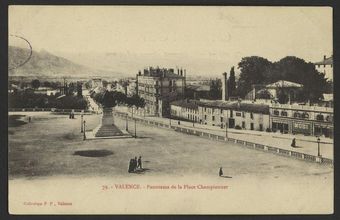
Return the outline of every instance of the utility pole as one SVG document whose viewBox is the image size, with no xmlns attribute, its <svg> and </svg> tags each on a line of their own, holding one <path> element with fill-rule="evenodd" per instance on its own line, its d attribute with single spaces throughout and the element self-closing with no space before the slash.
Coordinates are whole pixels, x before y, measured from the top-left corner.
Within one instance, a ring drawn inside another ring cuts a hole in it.
<svg viewBox="0 0 340 220">
<path fill-rule="evenodd" d="M 318 146 L 318 157 L 320 157 L 321 156 L 320 151 L 320 139 L 318 136 L 317 140 Z"/>
<path fill-rule="evenodd" d="M 136 119 L 134 119 L 134 128 L 135 134 L 135 138 L 137 138 L 136 133 Z"/>
<path fill-rule="evenodd" d="M 128 131 L 128 113 L 126 113 L 126 131 Z"/>
<path fill-rule="evenodd" d="M 83 114 L 81 114 L 81 133 L 83 133 Z"/>
<path fill-rule="evenodd" d="M 86 140 L 86 122 L 84 119 L 84 123 L 83 121 L 84 125 L 83 138 L 83 140 Z"/>
</svg>

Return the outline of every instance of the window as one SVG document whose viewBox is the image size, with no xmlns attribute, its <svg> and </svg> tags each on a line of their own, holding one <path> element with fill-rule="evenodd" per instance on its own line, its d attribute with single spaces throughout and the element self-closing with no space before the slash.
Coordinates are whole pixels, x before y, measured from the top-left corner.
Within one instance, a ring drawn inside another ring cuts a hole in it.
<svg viewBox="0 0 340 220">
<path fill-rule="evenodd" d="M 294 114 L 294 118 L 300 118 L 301 116 L 299 112 L 295 112 Z"/>
<path fill-rule="evenodd" d="M 207 115 L 204 115 L 204 119 L 207 120 Z"/>
<path fill-rule="evenodd" d="M 230 110 L 230 116 L 232 119 L 233 115 L 233 110 Z"/>
<path fill-rule="evenodd" d="M 204 112 L 206 112 L 206 107 L 204 107 Z"/>
<path fill-rule="evenodd" d="M 236 116 L 240 117 L 241 115 L 241 113 L 240 112 L 236 112 Z"/>
<path fill-rule="evenodd" d="M 263 131 L 263 124 L 259 124 L 259 130 L 262 131 Z"/>
<path fill-rule="evenodd" d="M 212 116 L 212 121 L 215 121 L 215 116 Z"/>
<path fill-rule="evenodd" d="M 223 114 L 223 109 L 219 110 L 221 111 L 221 114 Z"/>
<path fill-rule="evenodd" d="M 333 122 L 333 116 L 330 116 L 330 115 L 326 117 L 326 121 L 331 122 Z"/>
<path fill-rule="evenodd" d="M 278 110 L 274 110 L 273 113 L 275 115 L 279 115 L 279 111 Z"/>
<path fill-rule="evenodd" d="M 250 115 L 251 119 L 254 119 L 253 113 L 251 111 Z"/>
<path fill-rule="evenodd" d="M 288 115 L 286 111 L 282 111 L 281 114 L 281 116 L 287 117 L 287 115 Z"/>
<path fill-rule="evenodd" d="M 302 116 L 302 118 L 307 119 L 309 118 L 309 114 L 307 113 L 303 113 Z"/>
<path fill-rule="evenodd" d="M 242 128 L 245 128 L 245 122 L 243 120 L 242 124 Z"/>
<path fill-rule="evenodd" d="M 242 112 L 242 117 L 245 118 L 245 112 Z"/>
<path fill-rule="evenodd" d="M 220 121 L 223 122 L 223 117 L 220 117 Z"/>
<path fill-rule="evenodd" d="M 316 116 L 316 120 L 321 121 L 323 121 L 324 120 L 324 116 L 321 114 L 320 114 Z"/>
</svg>

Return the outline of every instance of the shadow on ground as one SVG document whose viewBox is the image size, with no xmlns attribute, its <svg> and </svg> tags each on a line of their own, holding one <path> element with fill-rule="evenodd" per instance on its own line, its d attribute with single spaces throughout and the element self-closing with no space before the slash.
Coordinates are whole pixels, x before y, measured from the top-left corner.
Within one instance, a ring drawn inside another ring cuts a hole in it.
<svg viewBox="0 0 340 220">
<path fill-rule="evenodd" d="M 143 169 L 138 169 L 133 172 L 133 173 L 138 174 L 145 174 L 143 173 L 148 172 L 151 170 L 147 168 L 141 168 Z"/>
<path fill-rule="evenodd" d="M 75 151 L 73 155 L 83 156 L 86 157 L 104 157 L 110 155 L 114 154 L 113 153 L 112 151 L 104 150 L 83 150 L 81 151 Z"/>
</svg>

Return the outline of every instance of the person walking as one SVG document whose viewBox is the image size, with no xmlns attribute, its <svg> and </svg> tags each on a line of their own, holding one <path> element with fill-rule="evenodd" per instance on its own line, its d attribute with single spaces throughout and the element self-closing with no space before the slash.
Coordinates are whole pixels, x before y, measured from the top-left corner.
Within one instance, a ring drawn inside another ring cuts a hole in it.
<svg viewBox="0 0 340 220">
<path fill-rule="evenodd" d="M 219 175 L 220 177 L 223 176 L 223 171 L 221 166 L 219 170 Z"/>
<path fill-rule="evenodd" d="M 291 144 L 291 147 L 295 148 L 296 146 L 296 141 L 294 137 Z"/>
<path fill-rule="evenodd" d="M 141 156 L 139 156 L 138 161 L 137 168 L 140 167 L 138 168 L 142 169 L 142 163 Z"/>
<path fill-rule="evenodd" d="M 137 157 L 135 157 L 133 163 L 134 161 L 133 166 L 133 167 L 134 172 L 137 168 Z"/>
<path fill-rule="evenodd" d="M 130 173 L 134 171 L 133 168 L 133 159 L 130 159 L 128 170 L 129 174 Z"/>
</svg>

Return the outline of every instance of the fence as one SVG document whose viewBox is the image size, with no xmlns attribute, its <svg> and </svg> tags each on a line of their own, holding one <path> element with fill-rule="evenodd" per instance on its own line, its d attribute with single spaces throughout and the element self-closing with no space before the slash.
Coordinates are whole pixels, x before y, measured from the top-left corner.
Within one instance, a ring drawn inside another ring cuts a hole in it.
<svg viewBox="0 0 340 220">
<path fill-rule="evenodd" d="M 198 136 L 209 139 L 213 140 L 222 141 L 226 142 L 226 141 L 235 143 L 253 149 L 272 153 L 283 156 L 291 157 L 293 158 L 311 162 L 316 162 L 321 164 L 333 166 L 333 159 L 319 157 L 312 155 L 307 154 L 279 148 L 250 142 L 236 139 L 232 138 L 227 138 L 224 136 L 217 135 L 205 132 L 195 130 L 187 128 L 180 127 L 172 125 L 171 126 L 166 124 L 145 119 L 135 119 L 136 121 L 149 125 L 166 128 L 175 130 L 177 132 Z M 126 119 L 126 117 L 131 120 L 135 120 L 131 117 L 126 115 L 126 113 L 115 112 L 114 114 L 122 118 Z"/>
<path fill-rule="evenodd" d="M 83 111 L 85 113 L 94 113 L 93 111 L 80 109 L 66 109 L 48 108 L 8 108 L 8 111 L 11 112 L 40 112 L 44 111 L 55 113 L 61 113 L 59 114 L 66 113 L 70 113 L 72 112 L 77 113 L 81 113 Z"/>
</svg>

